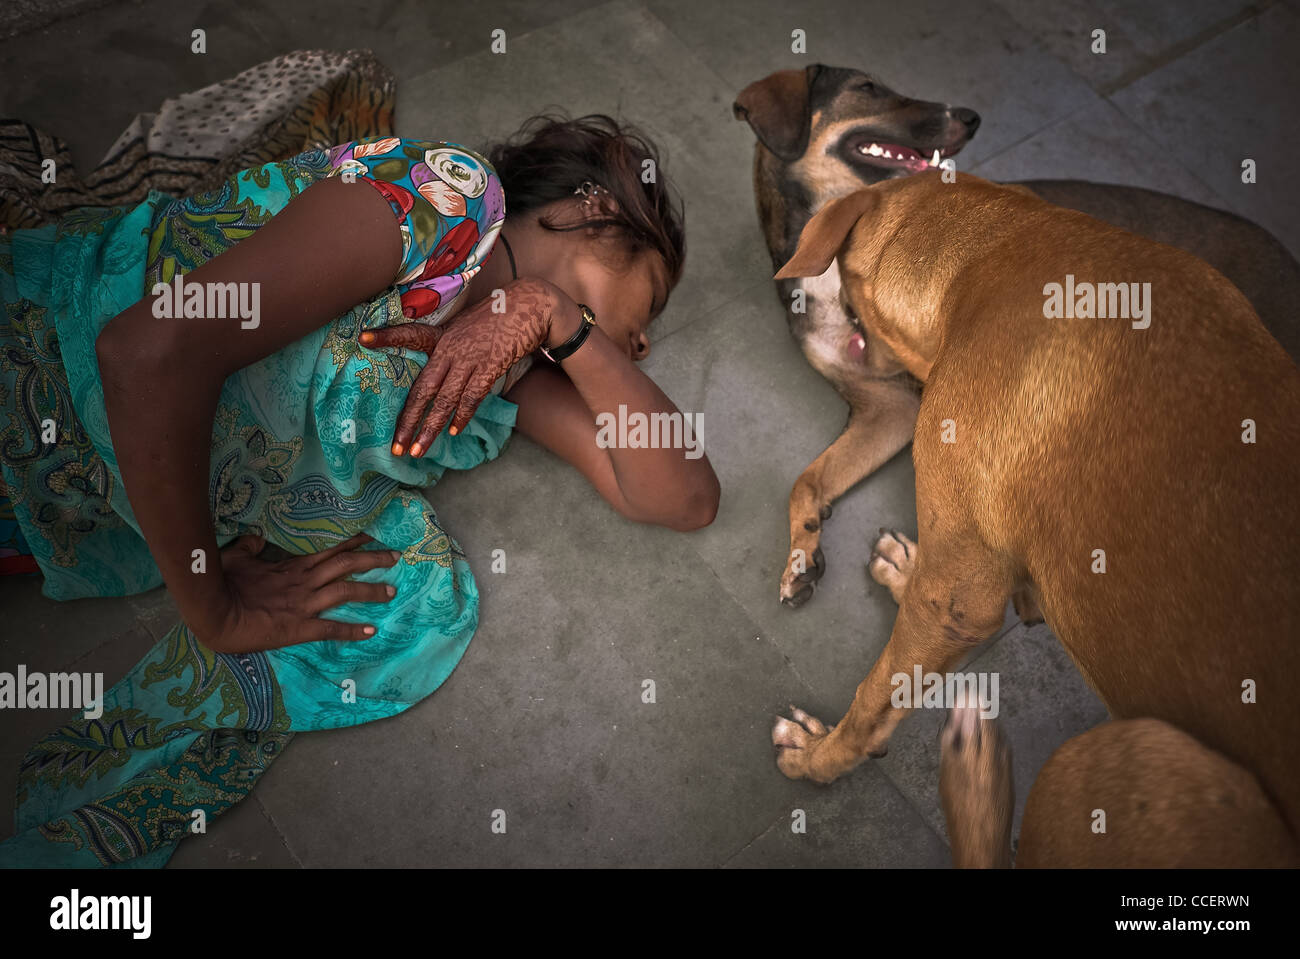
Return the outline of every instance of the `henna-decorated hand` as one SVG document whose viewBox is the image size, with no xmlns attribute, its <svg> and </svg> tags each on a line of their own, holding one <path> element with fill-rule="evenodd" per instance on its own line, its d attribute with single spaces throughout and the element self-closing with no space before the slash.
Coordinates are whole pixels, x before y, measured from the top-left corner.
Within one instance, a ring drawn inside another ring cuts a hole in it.
<svg viewBox="0 0 1300 959">
<path fill-rule="evenodd" d="M 428 354 L 429 359 L 410 390 L 394 433 L 393 454 L 400 456 L 407 448 L 415 458 L 427 451 L 450 418 L 452 436 L 464 428 L 494 384 L 517 361 L 547 343 L 558 304 L 568 297 L 547 281 L 523 277 L 506 286 L 506 313 L 493 313 L 493 297 L 487 297 L 444 323 L 436 326 L 415 322 L 363 332 L 358 341 L 367 348 L 400 347 Z"/>
</svg>

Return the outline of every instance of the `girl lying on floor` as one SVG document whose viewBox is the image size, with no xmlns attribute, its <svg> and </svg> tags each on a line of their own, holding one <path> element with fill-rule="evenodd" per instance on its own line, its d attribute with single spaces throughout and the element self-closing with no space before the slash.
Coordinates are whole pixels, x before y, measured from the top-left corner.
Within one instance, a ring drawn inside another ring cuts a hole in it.
<svg viewBox="0 0 1300 959">
<path fill-rule="evenodd" d="M 712 522 L 720 490 L 709 461 L 674 448 L 612 448 L 596 441 L 596 414 L 618 408 L 681 415 L 636 364 L 650 350 L 645 331 L 682 275 L 683 225 L 662 175 L 640 175 L 657 158 L 651 144 L 603 116 L 572 120 L 537 118 L 486 157 L 457 144 L 389 137 L 363 139 L 240 171 L 209 192 L 181 200 L 154 191 L 139 206 L 74 210 L 55 224 L 0 236 L 0 397 L 0 467 L 19 535 L 37 562 L 51 598 L 128 595 L 166 583 L 183 619 L 100 703 L 37 743 L 21 766 L 15 836 L 0 845 L 2 865 L 162 865 L 199 814 L 211 819 L 244 797 L 295 732 L 353 725 L 397 714 L 438 688 L 457 663 L 477 625 L 477 591 L 465 557 L 420 494 L 448 469 L 466 469 L 496 457 L 514 427 L 573 464 L 623 516 L 686 531 Z M 266 542 L 294 555 L 276 563 L 257 558 Z"/>
</svg>

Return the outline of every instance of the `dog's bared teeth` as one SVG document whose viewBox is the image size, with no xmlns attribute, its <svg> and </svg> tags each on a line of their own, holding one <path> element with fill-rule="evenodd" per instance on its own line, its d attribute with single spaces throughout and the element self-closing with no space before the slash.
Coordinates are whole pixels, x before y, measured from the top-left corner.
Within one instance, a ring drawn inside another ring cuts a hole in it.
<svg viewBox="0 0 1300 959">
<path fill-rule="evenodd" d="M 888 150 L 884 150 L 882 155 L 886 158 L 892 158 L 892 153 Z"/>
<path fill-rule="evenodd" d="M 875 143 L 871 143 L 870 145 L 864 148 L 860 148 L 869 155 L 876 156 L 881 155 L 882 151 L 880 146 Z"/>
<path fill-rule="evenodd" d="M 940 150 L 936 149 L 934 152 L 929 164 L 936 167 L 939 166 L 941 157 Z"/>
</svg>

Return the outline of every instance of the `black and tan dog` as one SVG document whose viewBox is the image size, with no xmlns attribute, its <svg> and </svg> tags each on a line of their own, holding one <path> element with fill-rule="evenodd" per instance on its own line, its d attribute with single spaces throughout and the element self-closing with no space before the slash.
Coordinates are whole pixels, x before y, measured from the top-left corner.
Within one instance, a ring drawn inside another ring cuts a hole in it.
<svg viewBox="0 0 1300 959">
<path fill-rule="evenodd" d="M 833 730 L 801 711 L 772 729 L 783 773 L 827 783 L 884 749 L 906 711 L 892 700 L 898 675 L 947 673 L 1001 627 L 1008 598 L 1025 589 L 1114 719 L 1060 747 L 1029 794 L 1019 853 L 1021 865 L 1224 866 L 1300 865 L 1300 773 L 1294 751 L 1300 736 L 1300 593 L 1294 576 L 1300 567 L 1300 371 L 1237 288 L 1199 258 L 1041 200 L 1029 190 L 960 174 L 954 184 L 931 172 L 875 185 L 829 203 L 812 218 L 779 278 L 816 277 L 837 261 L 845 301 L 880 351 L 926 386 L 914 430 L 918 541 L 893 540 L 891 561 L 871 570 L 900 604 L 891 638 Z M 1010 785 L 995 734 L 962 721 L 968 748 L 945 751 L 941 787 L 959 864 L 1008 863 Z M 1095 830 L 1099 810 L 1110 828 Z"/>
<path fill-rule="evenodd" d="M 972 110 L 907 98 L 860 70 L 813 65 L 805 69 L 777 72 L 744 88 L 733 105 L 736 116 L 747 120 L 756 135 L 753 177 L 759 217 L 775 270 L 791 258 L 803 227 L 827 202 L 877 182 L 922 171 L 962 150 L 981 120 Z M 780 601 L 796 607 L 809 598 L 826 565 L 819 545 L 821 525 L 835 500 L 911 442 L 919 401 L 919 385 L 853 318 L 842 297 L 835 264 L 821 277 L 777 281 L 792 333 L 809 361 L 848 402 L 851 412 L 843 434 L 801 474 L 789 497 L 790 551 L 780 586 Z M 1300 266 L 1271 234 L 1241 218 L 1182 199 L 1139 188 L 1071 181 L 1039 180 L 1022 184 L 1049 202 L 1080 211 L 1140 235 L 1187 250 L 1218 269 L 1246 295 L 1265 324 L 1293 357 L 1300 353 L 1300 327 L 1294 323 L 1295 304 L 1300 301 Z M 804 291 L 804 312 L 790 311 L 796 286 Z M 1026 603 L 1016 602 L 1023 618 L 1035 618 Z"/>
</svg>

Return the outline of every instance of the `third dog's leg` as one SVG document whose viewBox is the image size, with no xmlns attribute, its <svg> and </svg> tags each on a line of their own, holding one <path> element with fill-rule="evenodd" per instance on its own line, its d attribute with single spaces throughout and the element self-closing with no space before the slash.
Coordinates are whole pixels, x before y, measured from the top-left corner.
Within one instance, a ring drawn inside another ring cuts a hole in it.
<svg viewBox="0 0 1300 959">
<path fill-rule="evenodd" d="M 1011 841 L 1014 801 L 1010 747 L 995 718 L 981 717 L 979 703 L 965 702 L 954 706 L 941 734 L 940 796 L 955 867 L 961 868 L 1009 868 L 1012 860 Z"/>
<path fill-rule="evenodd" d="M 905 586 L 891 638 L 865 680 L 859 685 L 849 713 L 829 732 L 814 718 L 798 712 L 795 722 L 779 719 L 773 730 L 773 743 L 779 747 L 778 765 L 787 776 L 829 783 L 867 757 L 884 755 L 891 733 L 906 711 L 891 704 L 895 675 L 912 676 L 918 664 L 924 673 L 949 671 L 976 645 L 995 634 L 1001 626 L 1013 583 L 1012 571 L 969 530 L 946 527 L 936 511 L 923 508 L 918 487 L 918 512 L 923 516 L 936 516 L 929 529 L 922 529 L 917 557 Z"/>
<path fill-rule="evenodd" d="M 780 602 L 797 607 L 811 597 L 815 583 L 825 568 L 819 544 L 822 521 L 830 515 L 831 503 L 905 447 L 912 438 L 919 401 L 911 382 L 901 378 L 866 382 L 854 397 L 849 421 L 844 431 L 804 472 L 795 483 L 789 499 L 790 549 L 780 587 Z"/>
</svg>

